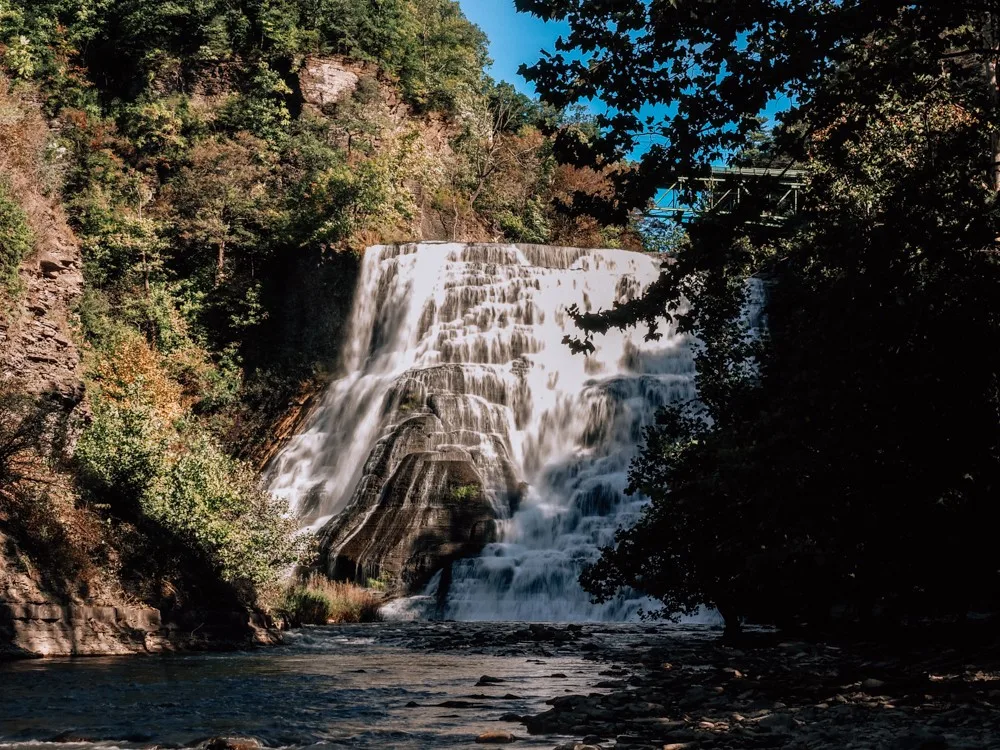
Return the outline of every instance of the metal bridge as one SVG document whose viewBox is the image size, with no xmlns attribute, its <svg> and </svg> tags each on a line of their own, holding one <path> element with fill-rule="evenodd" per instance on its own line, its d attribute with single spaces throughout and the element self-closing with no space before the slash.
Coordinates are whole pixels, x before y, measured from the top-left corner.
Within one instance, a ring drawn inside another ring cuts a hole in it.
<svg viewBox="0 0 1000 750">
<path fill-rule="evenodd" d="M 671 219 L 689 221 L 703 213 L 731 213 L 742 203 L 750 199 L 765 210 L 758 218 L 765 223 L 781 223 L 798 212 L 800 195 L 806 183 L 807 170 L 790 168 L 713 167 L 709 176 L 695 178 L 679 177 L 671 186 L 659 191 L 651 207 L 644 213 L 647 219 Z"/>
</svg>

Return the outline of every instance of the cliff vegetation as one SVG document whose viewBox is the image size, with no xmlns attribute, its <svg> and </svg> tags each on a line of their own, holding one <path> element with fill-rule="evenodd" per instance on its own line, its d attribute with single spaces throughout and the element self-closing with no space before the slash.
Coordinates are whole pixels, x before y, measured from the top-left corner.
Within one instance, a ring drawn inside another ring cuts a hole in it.
<svg viewBox="0 0 1000 750">
<path fill-rule="evenodd" d="M 198 605 L 272 607 L 278 602 L 278 575 L 303 552 L 279 505 L 257 488 L 257 471 L 275 445 L 272 430 L 287 431 L 335 365 L 339 338 L 363 247 L 380 242 L 428 239 L 491 240 L 634 246 L 637 237 L 558 210 L 574 193 L 606 190 L 604 171 L 558 165 L 549 133 L 562 123 L 591 127 L 576 111 L 547 108 L 486 76 L 486 39 L 451 0 L 261 0 L 237 4 L 215 0 L 96 2 L 89 0 L 0 0 L 0 296 L 8 329 L 14 332 L 65 268 L 84 282 L 59 299 L 58 336 L 74 359 L 55 391 L 45 377 L 49 354 L 40 355 L 33 370 L 5 352 L 1 438 L 5 480 L 0 517 L 8 598 L 137 601 L 168 609 Z M 49 272 L 46 259 L 58 247 L 69 254 Z M 58 585 L 50 578 L 51 558 L 61 560 Z M 24 327 L 27 344 L 47 338 Z"/>
</svg>

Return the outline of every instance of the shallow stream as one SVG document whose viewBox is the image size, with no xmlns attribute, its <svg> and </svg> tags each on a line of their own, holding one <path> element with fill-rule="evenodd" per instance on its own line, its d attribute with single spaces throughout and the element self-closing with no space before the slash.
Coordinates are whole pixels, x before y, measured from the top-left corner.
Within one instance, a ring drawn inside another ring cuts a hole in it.
<svg viewBox="0 0 1000 750">
<path fill-rule="evenodd" d="M 434 748 L 472 748 L 481 732 L 504 729 L 519 736 L 518 748 L 551 748 L 562 739 L 554 736 L 529 738 L 519 722 L 498 720 L 505 714 L 529 714 L 546 710 L 545 701 L 560 694 L 598 692 L 603 666 L 587 659 L 588 655 L 647 647 L 653 629 L 639 625 L 590 625 L 529 631 L 525 625 L 496 623 L 429 623 L 423 622 L 309 628 L 290 634 L 286 646 L 251 652 L 40 660 L 0 663 L 0 749 L 38 748 L 40 743 L 58 742 L 64 748 L 139 748 L 193 745 L 213 736 L 253 737 L 269 747 Z M 483 674 L 504 681 L 476 686 Z M 677 637 L 682 631 L 666 631 L 655 628 L 665 638 Z"/>
</svg>

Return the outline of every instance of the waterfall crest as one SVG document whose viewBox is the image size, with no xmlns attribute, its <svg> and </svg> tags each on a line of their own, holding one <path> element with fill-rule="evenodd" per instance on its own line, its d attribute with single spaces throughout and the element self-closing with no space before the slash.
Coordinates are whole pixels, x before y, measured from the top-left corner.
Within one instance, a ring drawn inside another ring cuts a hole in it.
<svg viewBox="0 0 1000 750">
<path fill-rule="evenodd" d="M 604 605 L 592 605 L 576 580 L 581 567 L 612 541 L 616 529 L 635 520 L 644 500 L 623 495 L 629 462 L 659 406 L 694 398 L 694 361 L 689 343 L 664 322 L 660 341 L 643 341 L 643 330 L 614 331 L 594 339 L 595 350 L 587 356 L 571 354 L 562 338 L 578 333 L 566 309 L 600 310 L 640 294 L 659 274 L 658 258 L 620 250 L 587 250 L 526 245 L 421 243 L 370 248 L 366 253 L 341 362 L 341 377 L 330 385 L 304 431 L 291 440 L 269 469 L 270 491 L 287 499 L 303 525 L 319 532 L 327 571 L 340 575 L 396 577 L 400 592 L 415 593 L 427 587 L 423 601 L 439 615 L 457 619 L 550 620 L 620 620 L 634 617 L 644 601 L 623 596 Z"/>
</svg>

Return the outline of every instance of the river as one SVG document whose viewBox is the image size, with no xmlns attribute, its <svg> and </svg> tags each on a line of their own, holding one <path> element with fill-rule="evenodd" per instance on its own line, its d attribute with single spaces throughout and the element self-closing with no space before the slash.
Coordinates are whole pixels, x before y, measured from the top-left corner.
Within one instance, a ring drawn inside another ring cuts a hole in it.
<svg viewBox="0 0 1000 750">
<path fill-rule="evenodd" d="M 389 622 L 370 625 L 313 627 L 288 634 L 286 646 L 252 652 L 179 654 L 162 656 L 32 660 L 0 664 L 0 748 L 38 748 L 42 743 L 59 742 L 63 748 L 140 748 L 192 746 L 213 736 L 253 737 L 269 747 L 434 748 L 472 748 L 481 732 L 504 729 L 517 735 L 519 748 L 550 748 L 567 738 L 552 736 L 529 738 L 518 720 L 500 721 L 505 714 L 532 714 L 546 709 L 545 700 L 567 693 L 601 692 L 602 667 L 587 658 L 594 654 L 648 648 L 652 642 L 705 631 L 698 629 L 674 630 L 635 624 L 553 627 L 490 623 Z M 484 674 L 504 681 L 477 686 Z"/>
</svg>

